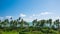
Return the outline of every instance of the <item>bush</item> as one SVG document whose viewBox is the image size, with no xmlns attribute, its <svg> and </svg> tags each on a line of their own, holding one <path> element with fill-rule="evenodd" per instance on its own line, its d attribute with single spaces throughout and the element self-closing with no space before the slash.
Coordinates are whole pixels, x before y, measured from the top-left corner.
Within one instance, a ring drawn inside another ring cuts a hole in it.
<svg viewBox="0 0 60 34">
<path fill-rule="evenodd" d="M 1 30 L 0 33 L 1 34 L 2 34 Z"/>
<path fill-rule="evenodd" d="M 25 34 L 27 33 L 21 32 L 18 33 L 21 34 Z"/>
</svg>

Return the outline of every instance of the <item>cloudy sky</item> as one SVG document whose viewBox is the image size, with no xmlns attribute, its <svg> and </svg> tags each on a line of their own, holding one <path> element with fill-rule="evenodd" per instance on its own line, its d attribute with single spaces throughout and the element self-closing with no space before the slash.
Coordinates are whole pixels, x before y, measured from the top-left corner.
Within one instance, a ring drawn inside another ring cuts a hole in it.
<svg viewBox="0 0 60 34">
<path fill-rule="evenodd" d="M 42 19 L 47 19 L 51 18 L 52 19 L 56 19 L 60 18 L 60 0 L 0 0 L 0 19 L 3 19 L 13 17 L 13 19 L 18 19 L 16 18 L 20 17 L 27 21 L 31 21 L 35 19 L 39 19 L 37 20 Z"/>
</svg>

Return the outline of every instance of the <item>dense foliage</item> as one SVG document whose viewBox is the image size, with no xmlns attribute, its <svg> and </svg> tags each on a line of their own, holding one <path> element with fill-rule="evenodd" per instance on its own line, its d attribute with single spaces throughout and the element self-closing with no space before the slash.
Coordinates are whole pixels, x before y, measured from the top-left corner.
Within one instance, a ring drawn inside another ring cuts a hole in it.
<svg viewBox="0 0 60 34">
<path fill-rule="evenodd" d="M 12 31 L 16 31 L 20 33 L 21 34 L 25 34 L 23 33 L 27 34 L 25 33 L 38 34 L 59 34 L 60 30 L 60 23 L 59 19 L 58 19 L 54 21 L 51 20 L 53 19 L 44 20 L 46 19 L 40 20 L 36 20 L 38 19 L 33 20 L 31 24 L 33 25 L 30 26 L 29 22 L 24 21 L 20 16 L 18 19 L 14 20 L 13 21 L 12 16 L 9 21 L 9 19 L 1 20 L 0 21 L 0 31 L 5 31 L 3 32 L 8 31 L 6 32 Z"/>
</svg>

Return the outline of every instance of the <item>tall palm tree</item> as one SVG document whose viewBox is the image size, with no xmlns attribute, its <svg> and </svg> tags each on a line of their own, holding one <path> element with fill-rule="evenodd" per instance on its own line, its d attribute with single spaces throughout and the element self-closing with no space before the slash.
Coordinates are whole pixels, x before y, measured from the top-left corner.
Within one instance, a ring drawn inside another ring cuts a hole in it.
<svg viewBox="0 0 60 34">
<path fill-rule="evenodd" d="M 9 22 L 8 18 L 7 20 L 6 18 L 3 23 L 4 25 L 5 28 L 6 26 Z"/>
<path fill-rule="evenodd" d="M 1 23 L 1 19 L 0 21 Z"/>
<path fill-rule="evenodd" d="M 14 20 L 13 23 L 13 27 L 16 28 L 17 28 L 17 24 L 18 25 L 16 20 Z"/>
<path fill-rule="evenodd" d="M 21 28 L 22 28 L 26 25 L 29 26 L 29 24 L 25 21 L 22 19 L 20 23 Z"/>
<path fill-rule="evenodd" d="M 43 27 L 46 21 L 45 20 L 41 20 L 40 22 L 40 26 Z"/>
<path fill-rule="evenodd" d="M 41 20 L 37 21 L 37 25 L 35 26 L 42 27 L 43 27 L 46 22 L 46 20 L 42 19 L 44 20 Z"/>
<path fill-rule="evenodd" d="M 4 31 L 7 29 L 7 25 L 9 22 L 8 18 L 7 20 L 6 18 L 4 21 L 3 20 L 1 24 L 3 25 Z"/>
<path fill-rule="evenodd" d="M 46 21 L 48 22 L 46 23 L 49 23 L 51 28 L 52 24 L 52 19 L 50 19 Z"/>
<path fill-rule="evenodd" d="M 21 18 L 20 16 L 18 20 L 22 19 Z"/>
<path fill-rule="evenodd" d="M 19 24 L 20 26 L 21 21 L 20 23 L 21 18 L 20 16 L 17 20 L 17 24 Z"/>
<path fill-rule="evenodd" d="M 59 23 L 60 25 L 59 19 L 57 19 L 54 23 L 57 27 L 58 25 L 58 30 L 60 28 Z"/>
<path fill-rule="evenodd" d="M 52 19 L 49 19 L 50 26 L 52 23 Z"/>
<path fill-rule="evenodd" d="M 28 24 L 25 20 L 24 23 L 26 26 L 27 27 L 29 27 L 29 22 Z"/>
<path fill-rule="evenodd" d="M 14 20 L 10 21 L 10 27 L 14 29 L 18 28 L 17 27 L 17 21 L 16 20 L 12 21 Z"/>
<path fill-rule="evenodd" d="M 33 27 L 36 26 L 37 22 L 37 19 L 36 19 L 32 21 Z"/>
<path fill-rule="evenodd" d="M 13 22 L 14 22 L 11 16 L 10 21 L 10 28 L 13 28 Z"/>
<path fill-rule="evenodd" d="M 2 25 L 1 23 L 1 19 L 0 21 L 0 29 Z"/>
<path fill-rule="evenodd" d="M 12 16 L 10 19 L 12 20 Z"/>
<path fill-rule="evenodd" d="M 21 28 L 23 28 L 24 22 L 23 18 L 20 23 Z"/>
<path fill-rule="evenodd" d="M 10 28 L 13 28 L 13 20 L 11 20 L 10 23 Z"/>
<path fill-rule="evenodd" d="M 41 22 L 39 21 L 38 20 L 36 26 L 39 27 L 40 27 Z"/>
</svg>

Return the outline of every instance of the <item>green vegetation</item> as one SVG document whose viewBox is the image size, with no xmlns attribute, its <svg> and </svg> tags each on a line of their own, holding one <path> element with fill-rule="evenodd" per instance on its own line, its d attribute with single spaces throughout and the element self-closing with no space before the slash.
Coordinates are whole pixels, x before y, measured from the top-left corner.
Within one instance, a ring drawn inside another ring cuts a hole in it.
<svg viewBox="0 0 60 34">
<path fill-rule="evenodd" d="M 59 19 L 58 19 L 54 21 L 51 20 L 53 19 L 44 20 L 46 19 L 40 20 L 38 20 L 36 19 L 32 21 L 32 25 L 30 26 L 29 27 L 30 24 L 29 23 L 25 21 L 20 17 L 18 19 L 14 20 L 13 21 L 12 16 L 9 21 L 9 19 L 1 20 L 0 21 L 0 34 L 59 34 L 60 32 L 60 24 L 59 26 L 60 22 Z"/>
<path fill-rule="evenodd" d="M 0 34 L 20 34 L 18 32 L 14 31 L 6 32 L 8 31 L 3 32 L 3 30 Z"/>
</svg>

